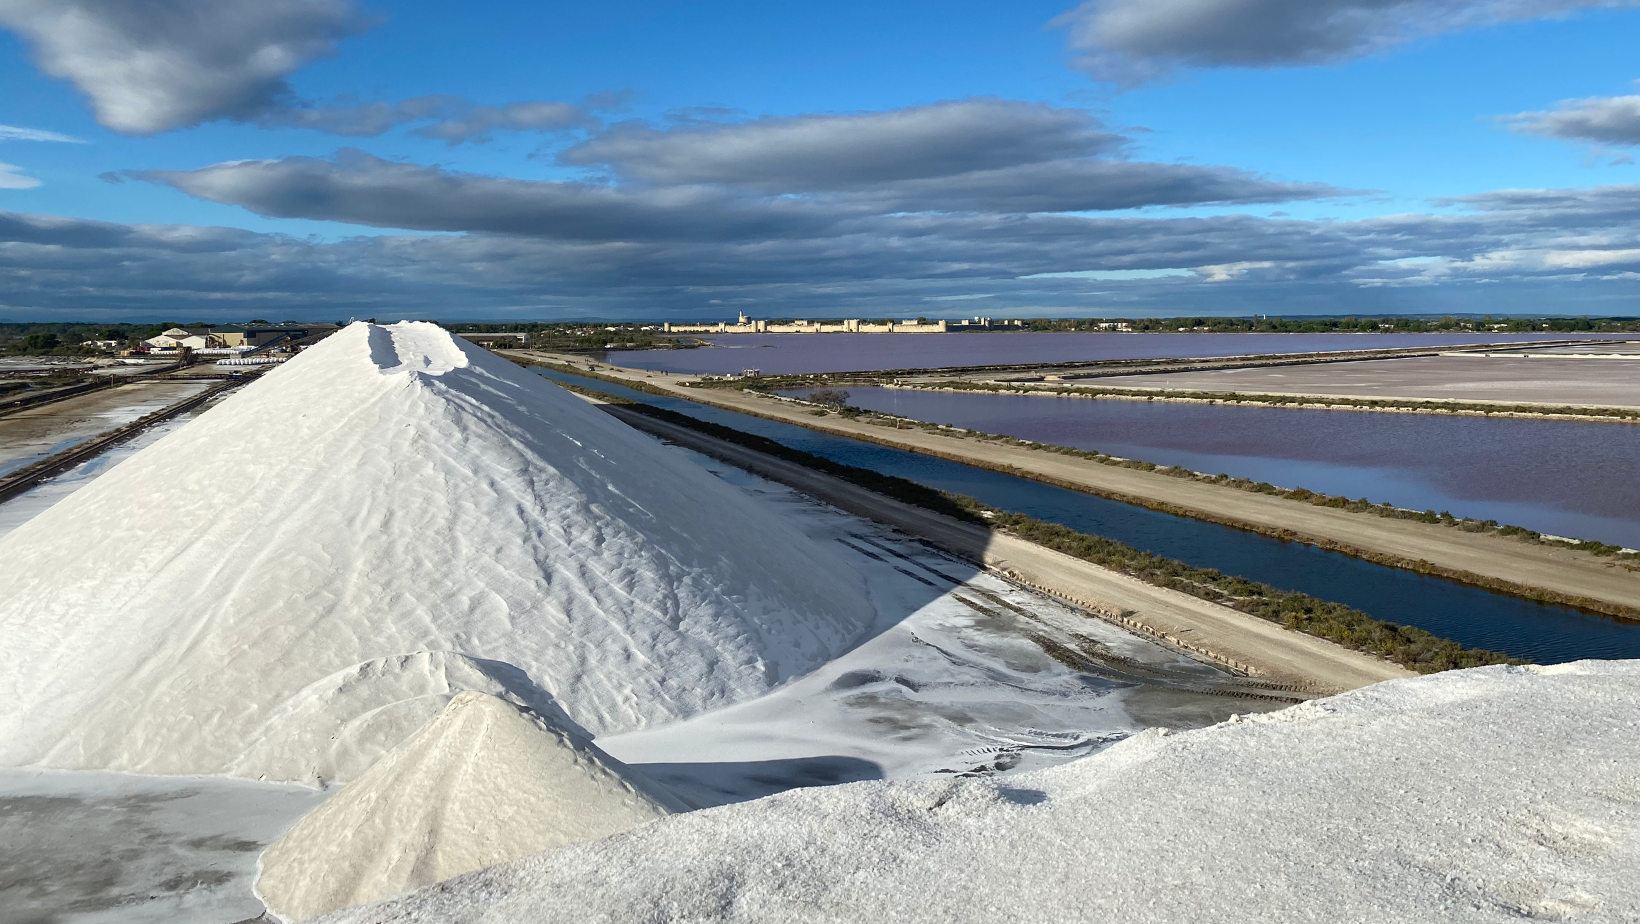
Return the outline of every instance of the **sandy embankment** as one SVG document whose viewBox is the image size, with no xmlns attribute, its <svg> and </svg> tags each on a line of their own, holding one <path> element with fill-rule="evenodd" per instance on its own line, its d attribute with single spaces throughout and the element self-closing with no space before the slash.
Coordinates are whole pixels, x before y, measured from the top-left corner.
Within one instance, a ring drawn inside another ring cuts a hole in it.
<svg viewBox="0 0 1640 924">
<path fill-rule="evenodd" d="M 889 498 L 809 468 L 691 430 L 613 406 L 609 411 L 634 426 L 796 488 L 851 513 L 887 523 L 1007 575 L 1015 581 L 1078 604 L 1118 624 L 1206 656 L 1270 682 L 1294 685 L 1313 692 L 1336 692 L 1413 674 L 1397 665 L 1176 591 L 1164 589 L 1052 550 Z"/>
<path fill-rule="evenodd" d="M 1454 528 L 1330 508 L 1018 446 L 963 437 L 957 431 L 897 430 L 835 416 L 815 417 L 800 406 L 738 390 L 682 387 L 691 377 L 660 374 L 596 363 L 598 373 L 659 388 L 682 398 L 811 428 L 1013 473 L 1109 497 L 1324 547 L 1381 563 L 1414 568 L 1469 583 L 1540 599 L 1576 603 L 1615 615 L 1640 618 L 1640 575 L 1621 562 L 1561 547 L 1532 544 L 1497 535 L 1468 533 Z M 587 359 L 532 351 L 511 351 L 520 358 L 588 367 Z"/>
</svg>

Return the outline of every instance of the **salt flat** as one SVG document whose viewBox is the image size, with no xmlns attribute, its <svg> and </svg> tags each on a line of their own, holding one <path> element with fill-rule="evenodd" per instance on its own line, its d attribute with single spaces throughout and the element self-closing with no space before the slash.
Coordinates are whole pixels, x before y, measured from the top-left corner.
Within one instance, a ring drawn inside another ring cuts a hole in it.
<svg viewBox="0 0 1640 924">
<path fill-rule="evenodd" d="M 0 475 L 11 472 L 205 390 L 211 383 L 157 380 L 118 386 L 15 412 L 0 418 Z"/>
<path fill-rule="evenodd" d="M 0 504 L 0 538 L 37 516 L 148 446 L 210 409 L 219 399 L 214 399 L 203 406 L 157 424 L 134 437 Z"/>
</svg>

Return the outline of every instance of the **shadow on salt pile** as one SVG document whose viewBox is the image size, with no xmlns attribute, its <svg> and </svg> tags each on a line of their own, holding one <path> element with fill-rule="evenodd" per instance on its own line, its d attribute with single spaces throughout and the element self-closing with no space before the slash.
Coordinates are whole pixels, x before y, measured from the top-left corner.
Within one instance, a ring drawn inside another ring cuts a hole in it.
<svg viewBox="0 0 1640 924">
<path fill-rule="evenodd" d="M 851 756 L 827 755 L 823 756 L 736 762 L 636 764 L 632 766 L 698 808 L 749 801 L 792 789 L 885 779 L 883 768 L 875 762 Z"/>
</svg>

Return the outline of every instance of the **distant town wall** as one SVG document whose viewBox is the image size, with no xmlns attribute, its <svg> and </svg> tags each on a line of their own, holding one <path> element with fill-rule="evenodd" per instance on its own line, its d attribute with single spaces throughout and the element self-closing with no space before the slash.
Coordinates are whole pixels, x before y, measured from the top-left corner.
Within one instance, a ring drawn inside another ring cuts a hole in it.
<svg viewBox="0 0 1640 924">
<path fill-rule="evenodd" d="M 795 320 L 791 322 L 771 322 L 741 316 L 737 323 L 664 323 L 660 329 L 667 333 L 945 333 L 954 330 L 1007 330 L 1025 327 L 1025 323 L 1018 320 L 992 320 L 988 318 L 977 318 L 952 323 L 945 320 L 888 320 L 884 322 L 854 318 L 850 320 Z"/>
</svg>

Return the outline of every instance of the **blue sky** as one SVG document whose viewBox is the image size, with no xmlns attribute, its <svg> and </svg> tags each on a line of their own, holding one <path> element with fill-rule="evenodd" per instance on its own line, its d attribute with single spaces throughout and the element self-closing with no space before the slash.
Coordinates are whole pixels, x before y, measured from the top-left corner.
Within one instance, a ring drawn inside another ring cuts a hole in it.
<svg viewBox="0 0 1640 924">
<path fill-rule="evenodd" d="M 447 317 L 711 317 L 727 315 L 1072 315 L 1449 312 L 1640 314 L 1640 177 L 1631 155 L 1640 140 L 1640 6 L 1630 0 L 1097 0 L 1093 2 L 768 4 L 631 2 L 578 6 L 514 2 L 350 4 L 347 0 L 0 0 L 0 124 L 18 129 L 0 150 L 0 318 L 387 314 Z M 28 140 L 43 131 L 77 141 Z"/>
</svg>

